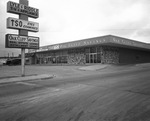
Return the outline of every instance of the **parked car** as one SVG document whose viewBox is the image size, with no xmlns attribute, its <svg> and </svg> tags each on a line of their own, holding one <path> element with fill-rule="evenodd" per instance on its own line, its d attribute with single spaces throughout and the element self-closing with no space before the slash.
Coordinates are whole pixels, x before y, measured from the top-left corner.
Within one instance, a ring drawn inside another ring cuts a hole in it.
<svg viewBox="0 0 150 121">
<path fill-rule="evenodd" d="M 6 63 L 7 59 L 0 59 L 0 65 L 6 65 Z"/>
<path fill-rule="evenodd" d="M 9 59 L 11 60 L 7 60 L 6 65 L 10 65 L 8 66 L 15 65 L 21 65 L 21 59 Z"/>
</svg>

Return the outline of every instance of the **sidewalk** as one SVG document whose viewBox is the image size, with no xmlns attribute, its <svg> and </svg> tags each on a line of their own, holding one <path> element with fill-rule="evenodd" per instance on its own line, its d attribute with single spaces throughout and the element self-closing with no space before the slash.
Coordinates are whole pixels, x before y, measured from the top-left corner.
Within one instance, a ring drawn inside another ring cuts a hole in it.
<svg viewBox="0 0 150 121">
<path fill-rule="evenodd" d="M 7 78 L 7 77 L 3 79 L 0 79 L 0 84 L 9 83 L 23 81 L 27 81 L 36 80 L 49 79 L 54 77 L 54 75 L 44 74 L 40 74 L 42 75 L 35 75 L 31 76 L 19 77 Z"/>
<path fill-rule="evenodd" d="M 79 70 L 88 71 L 94 71 L 103 69 L 111 65 L 103 64 L 98 64 L 94 65 L 86 66 L 79 68 Z"/>
</svg>

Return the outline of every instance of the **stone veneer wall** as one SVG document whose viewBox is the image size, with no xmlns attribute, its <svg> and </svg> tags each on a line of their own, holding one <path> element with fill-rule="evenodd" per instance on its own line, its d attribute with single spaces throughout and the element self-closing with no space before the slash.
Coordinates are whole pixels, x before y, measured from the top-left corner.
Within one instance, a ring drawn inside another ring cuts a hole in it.
<svg viewBox="0 0 150 121">
<path fill-rule="evenodd" d="M 77 53 L 75 54 L 69 54 L 68 57 L 68 64 L 85 64 L 86 62 L 86 58 L 85 54 L 81 53 Z"/>
<path fill-rule="evenodd" d="M 103 47 L 102 49 L 102 53 L 103 53 L 101 58 L 102 58 L 101 62 L 102 60 L 102 63 L 115 64 L 119 64 L 119 53 L 117 49 L 113 47 Z"/>
</svg>

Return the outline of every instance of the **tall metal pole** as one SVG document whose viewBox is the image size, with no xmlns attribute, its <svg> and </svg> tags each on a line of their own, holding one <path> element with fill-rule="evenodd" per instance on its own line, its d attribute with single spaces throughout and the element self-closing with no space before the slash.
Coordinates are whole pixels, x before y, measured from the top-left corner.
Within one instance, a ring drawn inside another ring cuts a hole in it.
<svg viewBox="0 0 150 121">
<path fill-rule="evenodd" d="M 21 48 L 21 62 L 22 72 L 22 76 L 25 76 L 25 49 L 23 48 Z M 28 31 L 26 30 L 19 30 L 19 35 L 26 36 L 28 36 Z M 28 21 L 28 16 L 26 15 L 20 14 L 19 17 L 19 19 L 26 20 Z M 28 5 L 28 0 L 19 0 L 19 3 L 25 5 L 29 6 Z"/>
<path fill-rule="evenodd" d="M 25 49 L 22 48 L 21 51 L 21 71 L 22 69 L 21 73 L 22 71 L 22 77 L 25 76 Z"/>
</svg>

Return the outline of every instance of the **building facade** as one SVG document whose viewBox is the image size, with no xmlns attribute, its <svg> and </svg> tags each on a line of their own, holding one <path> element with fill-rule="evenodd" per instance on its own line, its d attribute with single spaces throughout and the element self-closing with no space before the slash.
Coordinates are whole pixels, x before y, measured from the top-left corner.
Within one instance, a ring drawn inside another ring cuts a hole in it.
<svg viewBox="0 0 150 121">
<path fill-rule="evenodd" d="M 106 64 L 104 63 L 111 64 L 125 64 L 142 63 L 146 63 L 150 62 L 150 45 L 145 43 L 140 42 L 124 38 L 111 35 L 106 35 L 108 36 L 104 36 L 92 38 L 81 40 L 70 42 L 51 45 L 40 47 L 40 49 L 38 50 L 29 50 L 29 53 L 33 53 L 30 59 L 31 64 L 58 64 L 60 63 L 75 64 L 99 63 Z"/>
</svg>

